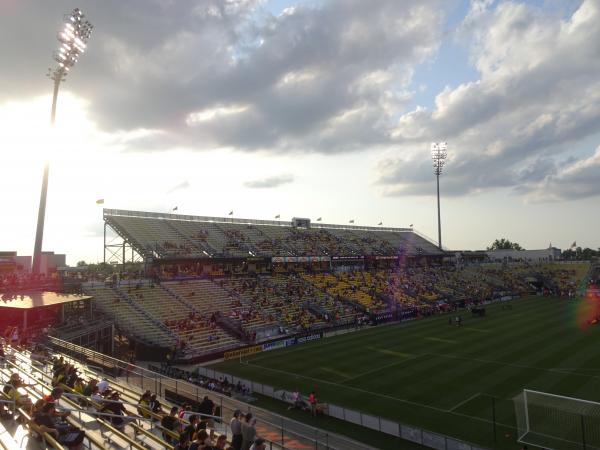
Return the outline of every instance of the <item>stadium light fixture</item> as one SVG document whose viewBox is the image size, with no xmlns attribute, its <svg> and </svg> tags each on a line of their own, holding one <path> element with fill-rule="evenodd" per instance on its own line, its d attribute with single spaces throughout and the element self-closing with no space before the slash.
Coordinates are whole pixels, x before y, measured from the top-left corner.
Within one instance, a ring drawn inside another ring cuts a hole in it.
<svg viewBox="0 0 600 450">
<path fill-rule="evenodd" d="M 79 8 L 75 8 L 70 14 L 65 16 L 65 23 L 62 31 L 58 33 L 57 37 L 59 44 L 59 49 L 53 53 L 53 57 L 57 64 L 54 70 L 49 69 L 47 76 L 52 80 L 54 84 L 52 105 L 51 110 L 50 125 L 54 127 L 56 112 L 57 98 L 60 84 L 65 81 L 69 70 L 77 63 L 79 58 L 84 52 L 94 26 L 84 18 L 86 17 Z M 47 161 L 44 168 L 42 187 L 39 207 L 34 251 L 32 269 L 32 274 L 39 274 L 41 262 L 41 256 L 44 226 L 49 170 L 49 162 Z"/>
<path fill-rule="evenodd" d="M 447 157 L 447 142 L 436 142 L 431 144 L 431 154 L 433 162 L 434 172 L 436 176 L 437 186 L 437 200 L 438 222 L 438 246 L 440 250 L 442 249 L 441 228 L 440 198 L 439 179 L 445 165 Z"/>
</svg>

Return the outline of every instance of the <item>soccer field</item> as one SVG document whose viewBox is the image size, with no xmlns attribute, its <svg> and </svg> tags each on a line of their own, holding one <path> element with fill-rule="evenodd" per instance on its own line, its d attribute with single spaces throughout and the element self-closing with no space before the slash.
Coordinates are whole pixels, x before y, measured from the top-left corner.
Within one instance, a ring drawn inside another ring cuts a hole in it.
<svg viewBox="0 0 600 450">
<path fill-rule="evenodd" d="M 306 344 L 250 356 L 242 361 L 227 361 L 211 366 L 217 370 L 288 390 L 299 389 L 305 394 L 314 389 L 320 401 L 331 403 L 445 434 L 489 447 L 502 448 L 515 448 L 516 432 L 515 416 L 512 398 L 525 388 L 591 400 L 600 401 L 600 361 L 598 349 L 600 326 L 593 326 L 584 331 L 577 326 L 577 316 L 581 317 L 580 302 L 562 299 L 534 297 L 513 301 L 511 310 L 502 309 L 501 304 L 487 305 L 485 318 L 473 318 L 466 312 L 461 312 L 463 326 L 448 325 L 448 316 L 440 316 L 412 322 L 376 327 Z M 494 398 L 497 427 L 497 442 L 492 431 L 492 398 Z"/>
</svg>

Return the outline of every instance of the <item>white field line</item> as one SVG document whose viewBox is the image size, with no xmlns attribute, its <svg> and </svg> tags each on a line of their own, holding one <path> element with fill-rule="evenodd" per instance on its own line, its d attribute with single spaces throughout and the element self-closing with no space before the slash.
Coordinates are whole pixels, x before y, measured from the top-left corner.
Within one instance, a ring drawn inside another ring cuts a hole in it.
<svg viewBox="0 0 600 450">
<path fill-rule="evenodd" d="M 280 373 L 286 375 L 291 379 L 298 378 L 302 378 L 324 384 L 335 386 L 343 390 L 351 390 L 367 394 L 376 397 L 384 398 L 395 401 L 436 411 L 442 413 L 450 414 L 475 420 L 481 422 L 490 424 L 494 423 L 490 420 L 475 416 L 456 412 L 426 404 L 412 401 L 384 394 L 374 392 L 359 388 L 325 380 L 286 371 L 263 366 L 251 362 L 247 362 L 248 365 L 260 368 L 269 371 Z M 517 429 L 515 426 L 498 422 L 496 424 L 512 429 Z"/>
<path fill-rule="evenodd" d="M 360 373 L 354 376 L 348 377 L 342 381 L 342 384 L 362 377 L 382 370 L 414 360 L 421 357 L 426 356 L 425 354 L 418 354 L 404 360 L 388 364 L 384 366 L 378 367 L 368 371 Z"/>
<path fill-rule="evenodd" d="M 455 410 L 474 399 L 480 396 L 481 394 L 481 392 L 479 392 L 458 403 L 448 410 L 450 412 L 454 411 Z"/>
<path fill-rule="evenodd" d="M 587 378 L 600 378 L 600 376 L 574 372 L 561 368 L 550 368 L 531 366 L 526 365 L 486 359 L 468 357 L 464 356 L 448 354 L 427 353 L 427 355 L 443 358 L 449 358 L 468 361 L 478 362 L 486 364 L 494 364 L 503 366 L 542 371 L 568 375 L 581 376 Z"/>
</svg>

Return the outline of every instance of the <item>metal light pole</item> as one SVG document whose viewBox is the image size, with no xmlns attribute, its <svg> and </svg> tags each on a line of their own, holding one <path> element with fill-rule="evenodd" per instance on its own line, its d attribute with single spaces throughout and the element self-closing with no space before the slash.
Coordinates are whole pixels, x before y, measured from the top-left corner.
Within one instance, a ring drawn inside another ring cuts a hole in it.
<svg viewBox="0 0 600 450">
<path fill-rule="evenodd" d="M 442 249 L 441 226 L 440 199 L 439 178 L 442 173 L 442 170 L 445 164 L 447 156 L 447 144 L 448 143 L 444 142 L 431 143 L 431 153 L 433 162 L 434 172 L 436 176 L 437 186 L 437 200 L 438 222 L 438 246 L 441 251 Z"/>
<path fill-rule="evenodd" d="M 65 16 L 65 25 L 62 31 L 58 33 L 57 37 L 60 44 L 59 50 L 55 52 L 53 56 L 58 65 L 54 70 L 50 69 L 47 76 L 54 81 L 53 98 L 51 111 L 50 124 L 52 128 L 55 122 L 57 99 L 60 83 L 66 80 L 66 77 L 69 71 L 77 62 L 79 57 L 84 51 L 93 27 L 90 22 L 84 19 L 84 15 L 78 7 L 72 11 L 70 15 Z M 48 183 L 49 171 L 49 162 L 45 163 L 38 215 L 32 270 L 32 274 L 39 274 L 41 262 L 41 257 Z"/>
</svg>

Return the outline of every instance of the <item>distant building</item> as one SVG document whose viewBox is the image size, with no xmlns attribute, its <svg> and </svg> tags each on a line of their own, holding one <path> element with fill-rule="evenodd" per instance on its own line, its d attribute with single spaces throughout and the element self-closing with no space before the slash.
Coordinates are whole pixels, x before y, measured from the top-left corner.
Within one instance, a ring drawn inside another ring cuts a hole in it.
<svg viewBox="0 0 600 450">
<path fill-rule="evenodd" d="M 31 269 L 32 260 L 31 256 L 18 256 L 16 251 L 0 251 L 0 274 L 5 273 L 11 273 L 15 272 L 20 273 L 29 273 Z"/>
<path fill-rule="evenodd" d="M 495 262 L 515 262 L 519 261 L 534 262 L 546 262 L 560 260 L 561 258 L 561 249 L 550 247 L 551 248 L 536 250 L 503 250 L 485 251 L 490 261 Z"/>
<path fill-rule="evenodd" d="M 31 256 L 18 256 L 16 251 L 0 251 L 0 274 L 5 273 L 14 273 L 25 274 L 31 272 L 32 258 Z M 56 254 L 53 252 L 42 252 L 41 258 L 40 273 L 48 275 L 56 272 L 57 268 L 66 266 L 66 254 Z"/>
<path fill-rule="evenodd" d="M 41 259 L 40 269 L 40 273 L 48 275 L 57 272 L 57 268 L 66 266 L 66 254 L 56 254 L 53 252 L 42 252 Z"/>
</svg>

